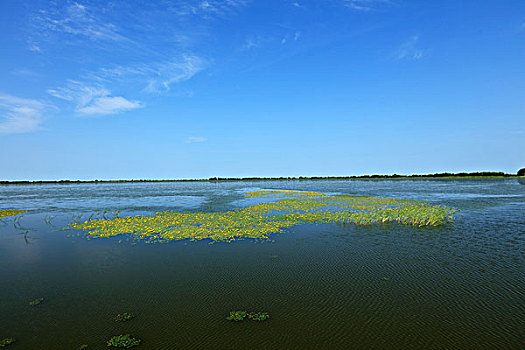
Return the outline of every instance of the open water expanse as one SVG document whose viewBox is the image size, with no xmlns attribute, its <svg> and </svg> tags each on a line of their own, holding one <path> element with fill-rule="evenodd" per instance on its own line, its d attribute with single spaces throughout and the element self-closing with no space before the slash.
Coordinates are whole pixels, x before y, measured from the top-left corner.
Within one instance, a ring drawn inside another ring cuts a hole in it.
<svg viewBox="0 0 525 350">
<path fill-rule="evenodd" d="M 16 223 L 14 217 L 4 218 L 0 224 L 0 339 L 13 336 L 18 341 L 5 349 L 76 349 L 86 343 L 90 349 L 107 349 L 106 342 L 111 336 L 128 333 L 143 340 L 138 349 L 523 349 L 525 344 L 525 185 L 511 179 L 456 179 L 222 182 L 8 185 L 0 186 L 0 209 L 29 209 Z M 77 231 L 60 231 L 81 214 L 85 221 L 91 214 L 105 210 L 120 210 L 120 216 L 146 214 L 167 210 L 184 211 L 223 211 L 253 204 L 255 199 L 244 199 L 245 192 L 260 189 L 284 189 L 426 200 L 458 209 L 455 223 L 435 228 L 417 228 L 395 224 L 380 224 L 365 226 L 326 224 L 303 224 L 270 236 L 271 240 L 263 243 L 250 240 L 211 244 L 207 241 L 177 241 L 153 244 L 133 243 L 124 236 L 105 239 L 88 239 Z M 234 322 L 225 320 L 231 310 L 265 311 L 271 315 L 270 320 Z M 115 315 L 124 312 L 134 313 L 135 318 L 127 322 L 114 322 Z M 46 299 L 39 305 L 30 307 L 29 302 L 41 297 Z"/>
</svg>

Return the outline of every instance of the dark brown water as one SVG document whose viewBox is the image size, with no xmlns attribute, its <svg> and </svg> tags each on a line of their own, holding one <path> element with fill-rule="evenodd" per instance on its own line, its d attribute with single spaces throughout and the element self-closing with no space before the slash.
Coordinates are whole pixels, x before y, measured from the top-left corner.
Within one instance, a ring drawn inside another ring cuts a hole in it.
<svg viewBox="0 0 525 350">
<path fill-rule="evenodd" d="M 111 336 L 128 333 L 143 340 L 140 349 L 522 349 L 525 337 L 525 187 L 515 179 L 465 180 L 292 181 L 274 182 L 102 184 L 0 186 L 0 208 L 30 209 L 14 228 L 13 219 L 5 219 L 0 228 L 0 338 L 13 337 L 18 341 L 6 349 L 73 349 L 88 343 L 88 349 L 106 349 L 105 343 Z M 271 237 L 275 242 L 256 243 L 248 240 L 210 245 L 206 242 L 184 242 L 131 245 L 125 238 L 88 240 L 84 237 L 66 237 L 74 232 L 55 230 L 65 226 L 76 215 L 87 217 L 94 212 L 106 209 L 121 209 L 121 215 L 142 214 L 163 210 L 225 210 L 249 204 L 242 194 L 249 189 L 289 189 L 421 199 L 461 209 L 455 224 L 437 228 L 415 228 L 398 225 L 376 225 L 365 227 L 334 225 L 301 225 Z M 233 323 L 225 319 L 230 310 L 268 311 L 272 318 L 263 322 L 248 321 Z M 112 318 L 124 311 L 137 316 L 129 322 L 115 323 Z M 29 301 L 41 297 L 46 298 L 42 304 L 31 308 Z"/>
</svg>

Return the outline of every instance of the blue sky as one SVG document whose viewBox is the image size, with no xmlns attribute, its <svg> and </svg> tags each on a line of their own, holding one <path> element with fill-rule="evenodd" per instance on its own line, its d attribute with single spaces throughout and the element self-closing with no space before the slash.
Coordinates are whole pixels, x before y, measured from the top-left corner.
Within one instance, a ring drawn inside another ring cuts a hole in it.
<svg viewBox="0 0 525 350">
<path fill-rule="evenodd" d="M 525 1 L 320 0 L 295 0 L 63 1 L 4 1 L 0 5 L 0 180 L 74 179 L 189 178 L 263 176 L 304 176 L 430 173 L 448 171 L 502 171 L 514 173 L 525 164 Z"/>
</svg>

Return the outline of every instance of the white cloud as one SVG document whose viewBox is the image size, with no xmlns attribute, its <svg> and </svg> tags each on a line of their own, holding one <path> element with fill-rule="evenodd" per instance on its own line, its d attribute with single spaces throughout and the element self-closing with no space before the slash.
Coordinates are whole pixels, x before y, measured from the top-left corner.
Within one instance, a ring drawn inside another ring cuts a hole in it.
<svg viewBox="0 0 525 350">
<path fill-rule="evenodd" d="M 300 38 L 301 34 L 301 33 L 300 31 L 296 31 L 294 35 L 294 40 L 296 41 Z"/>
<path fill-rule="evenodd" d="M 417 47 L 419 40 L 419 36 L 412 36 L 400 46 L 396 54 L 397 58 L 401 60 L 405 59 L 410 60 L 419 60 L 424 56 L 425 52 L 421 49 Z"/>
<path fill-rule="evenodd" d="M 199 143 L 207 141 L 207 138 L 200 136 L 189 136 L 186 140 L 187 143 Z"/>
<path fill-rule="evenodd" d="M 55 89 L 51 89 L 47 90 L 48 93 L 57 98 L 73 103 L 75 106 L 75 111 L 81 115 L 105 115 L 116 114 L 125 111 L 142 107 L 141 103 L 137 101 L 130 101 L 120 96 L 112 96 L 111 91 L 102 86 L 98 85 L 91 86 L 78 81 L 70 80 L 66 86 Z"/>
<path fill-rule="evenodd" d="M 345 6 L 354 10 L 361 11 L 369 11 L 377 9 L 377 7 L 383 4 L 389 4 L 392 2 L 389 0 L 341 0 Z"/>
<path fill-rule="evenodd" d="M 38 130 L 43 120 L 42 114 L 46 106 L 41 102 L 36 100 L 26 99 L 4 94 L 0 94 L 0 134 L 28 133 Z"/>
<path fill-rule="evenodd" d="M 93 99 L 90 104 L 83 107 L 77 109 L 77 112 L 83 115 L 108 115 L 115 114 L 126 111 L 142 107 L 139 101 L 130 101 L 120 96 L 108 96 L 106 97 L 98 97 Z"/>
</svg>

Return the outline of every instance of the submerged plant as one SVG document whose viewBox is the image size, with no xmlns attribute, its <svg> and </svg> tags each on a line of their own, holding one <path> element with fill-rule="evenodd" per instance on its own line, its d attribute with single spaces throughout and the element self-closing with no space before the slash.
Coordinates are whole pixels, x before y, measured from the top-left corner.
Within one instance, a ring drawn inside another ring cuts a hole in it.
<svg viewBox="0 0 525 350">
<path fill-rule="evenodd" d="M 79 350 L 84 350 L 88 348 L 88 345 L 87 344 L 83 344 L 81 345 L 76 349 Z"/>
<path fill-rule="evenodd" d="M 0 347 L 5 347 L 17 341 L 16 340 L 15 338 L 6 338 L 1 340 L 0 341 Z"/>
<path fill-rule="evenodd" d="M 115 318 L 114 321 L 117 322 L 121 322 L 128 321 L 134 318 L 134 315 L 126 312 L 122 314 L 118 314 Z"/>
<path fill-rule="evenodd" d="M 141 340 L 136 338 L 131 337 L 129 334 L 125 334 L 127 335 L 120 335 L 111 337 L 107 342 L 107 346 L 110 347 L 125 348 L 129 348 L 140 345 Z"/>
<path fill-rule="evenodd" d="M 44 298 L 38 298 L 29 302 L 29 305 L 34 306 L 41 304 L 44 300 Z"/>
<path fill-rule="evenodd" d="M 232 321 L 242 321 L 246 318 L 247 314 L 247 312 L 245 311 L 231 311 L 229 316 L 225 319 Z"/>
<path fill-rule="evenodd" d="M 270 234 L 281 232 L 285 229 L 299 224 L 320 223 L 336 223 L 362 225 L 396 223 L 418 227 L 439 225 L 452 222 L 455 210 L 444 206 L 432 205 L 427 202 L 402 199 L 344 195 L 326 195 L 318 192 L 296 191 L 258 191 L 246 193 L 247 198 L 263 197 L 273 201 L 252 205 L 242 209 L 220 212 L 176 212 L 170 211 L 158 212 L 152 217 L 145 216 L 115 217 L 111 219 L 96 219 L 83 222 L 74 219 L 67 229 L 85 230 L 90 237 L 100 238 L 128 234 L 137 239 L 144 239 L 150 242 L 157 242 L 188 239 L 193 240 L 231 241 L 244 238 L 267 240 Z"/>
</svg>

